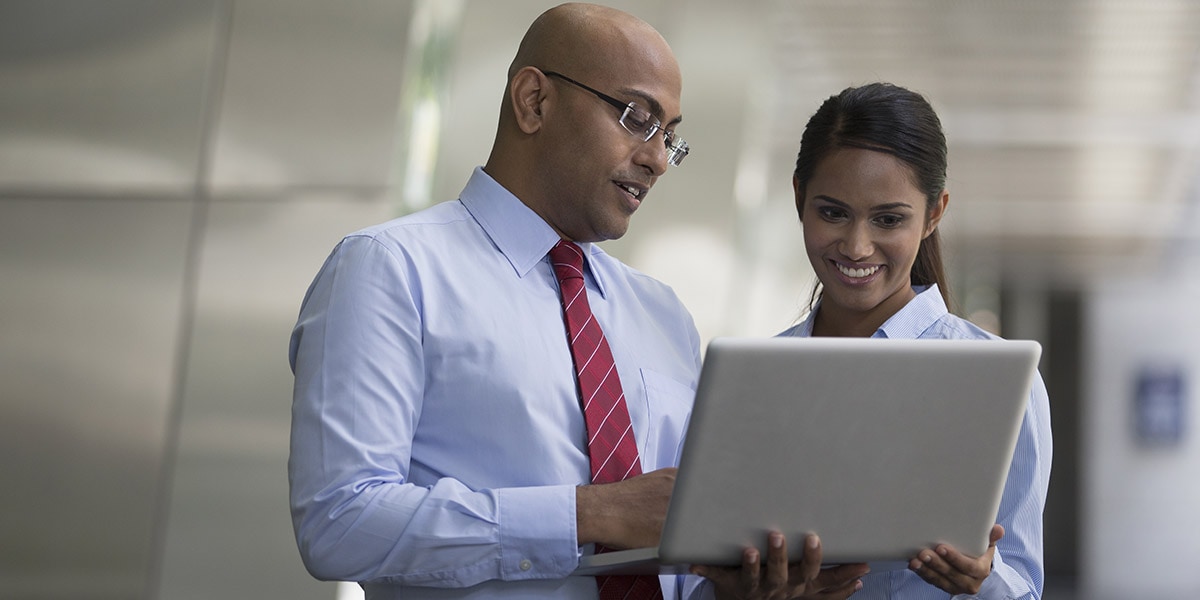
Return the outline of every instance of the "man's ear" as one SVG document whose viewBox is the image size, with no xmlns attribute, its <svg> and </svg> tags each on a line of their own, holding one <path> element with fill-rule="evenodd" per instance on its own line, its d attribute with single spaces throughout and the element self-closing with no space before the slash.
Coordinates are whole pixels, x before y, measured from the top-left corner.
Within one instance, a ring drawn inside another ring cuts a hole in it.
<svg viewBox="0 0 1200 600">
<path fill-rule="evenodd" d="M 924 232 L 923 239 L 931 234 L 937 227 L 945 213 L 949 202 L 949 195 L 948 190 L 943 189 L 939 197 L 929 213 L 929 217 Z"/>
<path fill-rule="evenodd" d="M 548 78 L 534 67 L 524 67 L 515 74 L 510 83 L 510 100 L 518 127 L 526 134 L 532 134 L 541 129 L 543 117 L 543 104 L 546 99 L 547 93 Z"/>
</svg>

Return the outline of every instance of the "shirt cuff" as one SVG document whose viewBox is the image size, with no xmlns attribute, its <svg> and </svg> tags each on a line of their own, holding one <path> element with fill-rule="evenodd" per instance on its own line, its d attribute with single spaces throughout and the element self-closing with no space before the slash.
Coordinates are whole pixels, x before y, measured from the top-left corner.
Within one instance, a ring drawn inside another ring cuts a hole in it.
<svg viewBox="0 0 1200 600">
<path fill-rule="evenodd" d="M 500 575 L 503 580 L 556 579 L 568 576 L 578 567 L 580 553 L 577 538 L 574 485 L 521 488 L 504 488 L 497 491 L 498 514 L 501 546 L 500 561 Z"/>
</svg>

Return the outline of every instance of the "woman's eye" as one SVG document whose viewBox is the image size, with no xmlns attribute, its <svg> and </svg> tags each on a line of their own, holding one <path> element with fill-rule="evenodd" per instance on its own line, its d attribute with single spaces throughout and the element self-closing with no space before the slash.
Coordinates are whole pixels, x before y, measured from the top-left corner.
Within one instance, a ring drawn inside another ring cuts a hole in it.
<svg viewBox="0 0 1200 600">
<path fill-rule="evenodd" d="M 894 228 L 900 226 L 904 221 L 903 217 L 896 215 L 884 215 L 877 217 L 876 222 L 881 226 L 887 228 Z"/>
<path fill-rule="evenodd" d="M 833 221 L 844 219 L 846 215 L 842 209 L 831 207 L 820 207 L 818 209 L 818 213 L 824 220 Z"/>
</svg>

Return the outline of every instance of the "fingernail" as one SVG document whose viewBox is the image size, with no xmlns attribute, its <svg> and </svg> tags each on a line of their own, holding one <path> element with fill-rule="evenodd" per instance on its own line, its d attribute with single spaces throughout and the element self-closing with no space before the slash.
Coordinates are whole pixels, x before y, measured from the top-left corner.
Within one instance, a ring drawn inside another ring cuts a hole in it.
<svg viewBox="0 0 1200 600">
<path fill-rule="evenodd" d="M 946 548 L 944 547 L 939 547 L 937 550 L 938 554 L 942 556 L 946 556 L 948 552 Z"/>
<path fill-rule="evenodd" d="M 930 562 L 932 560 L 932 556 L 929 554 L 922 554 L 921 559 L 926 563 Z"/>
<path fill-rule="evenodd" d="M 819 544 L 819 539 L 816 533 L 808 536 L 807 540 L 807 544 L 808 548 L 812 549 L 816 549 Z"/>
<path fill-rule="evenodd" d="M 857 580 L 855 586 L 855 591 L 861 591 L 863 587 L 863 583 L 861 580 Z"/>
<path fill-rule="evenodd" d="M 772 533 L 769 540 L 771 547 L 776 548 L 781 548 L 783 545 L 783 538 L 782 534 L 776 533 Z"/>
</svg>

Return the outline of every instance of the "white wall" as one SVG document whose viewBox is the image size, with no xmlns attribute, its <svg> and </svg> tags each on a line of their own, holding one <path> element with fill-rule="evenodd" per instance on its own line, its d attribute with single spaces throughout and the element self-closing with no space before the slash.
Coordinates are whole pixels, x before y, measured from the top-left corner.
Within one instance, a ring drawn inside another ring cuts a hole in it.
<svg viewBox="0 0 1200 600">
<path fill-rule="evenodd" d="M 1087 351 L 1083 406 L 1083 462 L 1081 538 L 1082 597 L 1100 600 L 1123 600 L 1131 598 L 1200 599 L 1200 578 L 1196 574 L 1200 550 L 1200 384 L 1200 273 L 1194 268 L 1163 269 L 1160 277 L 1111 281 L 1095 286 L 1090 295 L 1085 325 Z M 1165 367 L 1183 370 L 1186 386 L 1183 438 L 1177 445 L 1149 446 L 1140 443 L 1135 428 L 1135 386 L 1141 369 Z"/>
</svg>

